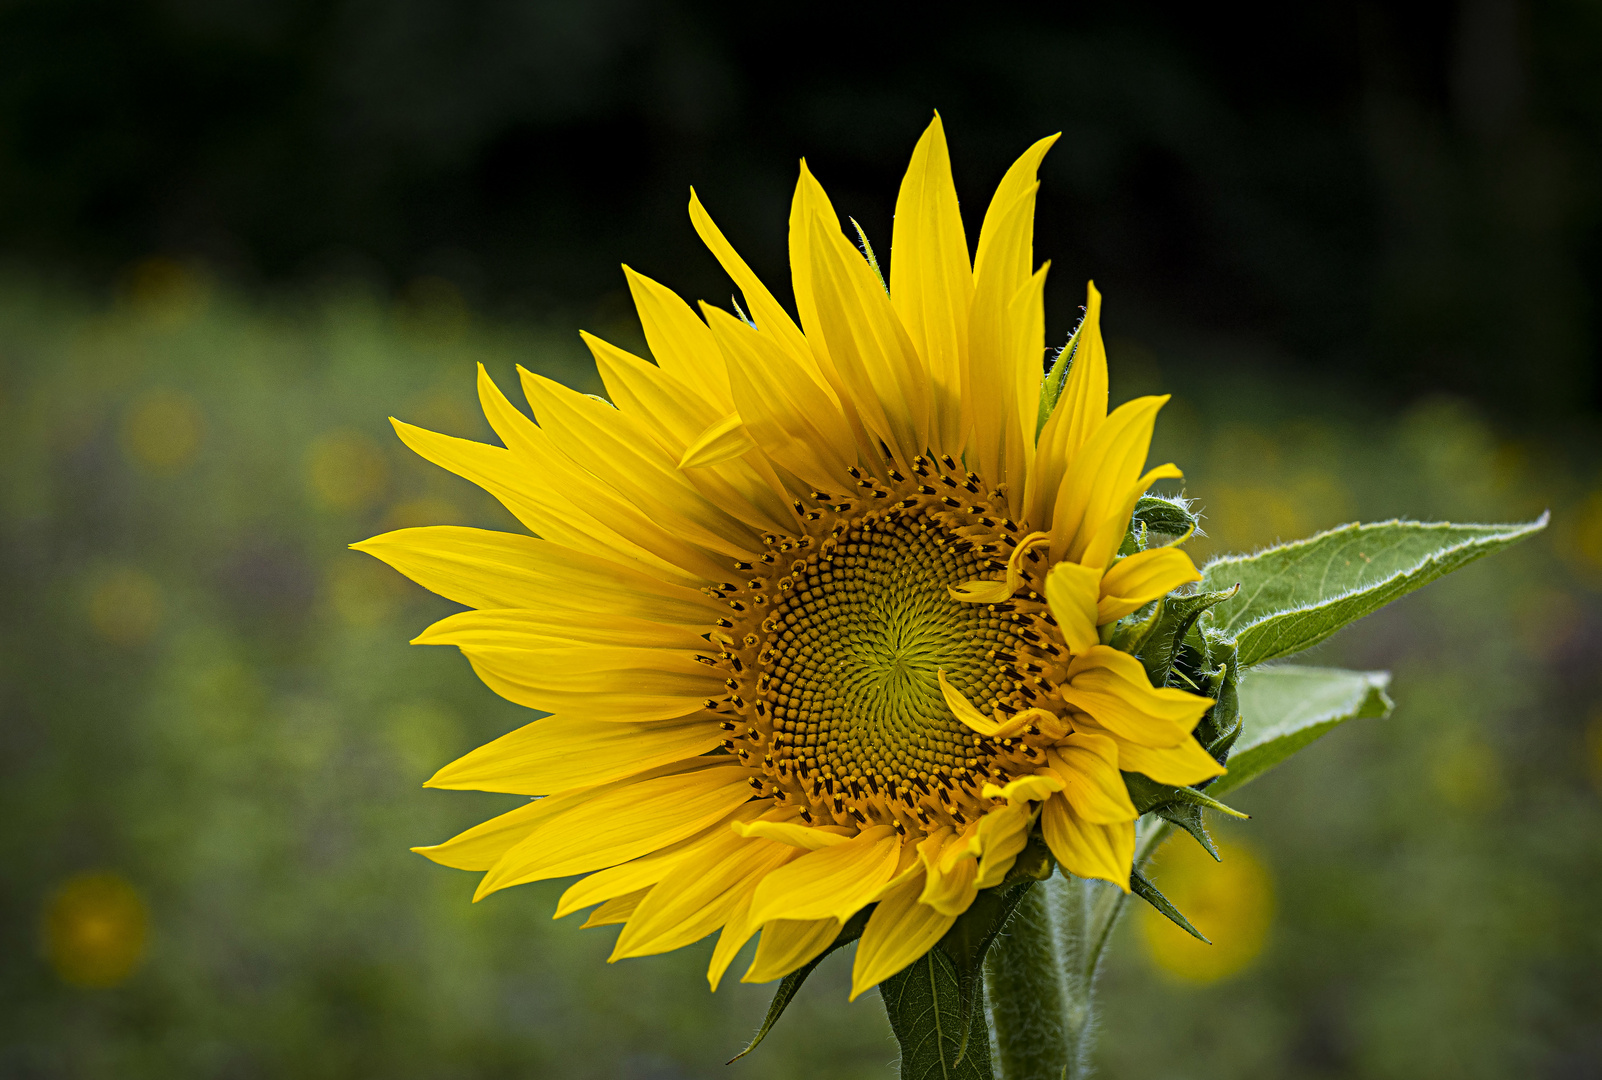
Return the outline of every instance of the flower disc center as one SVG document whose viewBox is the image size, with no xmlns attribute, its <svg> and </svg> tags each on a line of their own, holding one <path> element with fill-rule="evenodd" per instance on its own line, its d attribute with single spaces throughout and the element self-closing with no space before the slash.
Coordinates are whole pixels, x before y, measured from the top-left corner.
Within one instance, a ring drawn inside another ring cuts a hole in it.
<svg viewBox="0 0 1602 1080">
<path fill-rule="evenodd" d="M 985 557 L 973 545 L 926 518 L 868 518 L 837 536 L 831 550 L 796 562 L 776 597 L 763 659 L 767 674 L 775 759 L 782 770 L 840 785 L 860 800 L 862 791 L 895 795 L 955 783 L 964 788 L 983 755 L 981 738 L 951 715 L 938 682 L 939 671 L 985 713 L 1008 691 L 1014 642 L 1011 619 L 985 605 L 958 602 L 947 588 L 977 578 L 985 569 Z"/>
</svg>

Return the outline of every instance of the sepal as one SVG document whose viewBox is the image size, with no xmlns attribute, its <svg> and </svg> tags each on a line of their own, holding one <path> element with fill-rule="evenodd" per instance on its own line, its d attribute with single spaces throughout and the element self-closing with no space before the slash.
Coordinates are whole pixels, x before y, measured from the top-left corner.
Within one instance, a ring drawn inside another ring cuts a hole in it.
<svg viewBox="0 0 1602 1080">
<path fill-rule="evenodd" d="M 1232 589 L 1169 596 L 1160 601 L 1160 608 L 1149 631 L 1141 636 L 1138 650 L 1134 653 L 1141 661 L 1153 686 L 1160 687 L 1168 683 L 1171 668 L 1200 616 L 1209 609 L 1233 597 L 1237 590 Z M 1194 690 L 1195 686 L 1183 687 Z"/>
<path fill-rule="evenodd" d="M 1133 522 L 1138 526 L 1143 526 L 1148 533 L 1174 538 L 1182 537 L 1199 532 L 1200 516 L 1193 511 L 1193 501 L 1180 496 L 1148 495 L 1139 498 L 1134 511 Z"/>
<path fill-rule="evenodd" d="M 1131 891 L 1149 904 L 1160 913 L 1185 931 L 1204 943 L 1212 944 L 1210 940 L 1191 924 L 1187 918 L 1136 868 L 1131 875 Z"/>
<path fill-rule="evenodd" d="M 843 927 L 833 943 L 821 954 L 781 980 L 761 1025 L 748 1044 L 725 1064 L 731 1064 L 753 1051 L 765 1038 L 782 1015 L 804 982 L 824 959 L 861 937 L 873 907 L 872 905 L 856 913 Z"/>
</svg>

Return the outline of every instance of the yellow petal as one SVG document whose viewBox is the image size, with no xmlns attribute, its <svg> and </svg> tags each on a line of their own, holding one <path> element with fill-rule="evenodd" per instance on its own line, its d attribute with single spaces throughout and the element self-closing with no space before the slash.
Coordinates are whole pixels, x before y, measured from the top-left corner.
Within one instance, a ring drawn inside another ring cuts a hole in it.
<svg viewBox="0 0 1602 1080">
<path fill-rule="evenodd" d="M 1173 747 L 1157 749 L 1119 739 L 1119 767 L 1123 770 L 1140 773 L 1159 783 L 1188 786 L 1224 774 L 1227 770 L 1202 748 L 1194 737 L 1188 737 Z"/>
<path fill-rule="evenodd" d="M 1157 479 L 1183 479 L 1183 472 L 1174 463 L 1167 463 L 1149 470 L 1127 488 L 1122 501 L 1114 501 L 1114 508 L 1098 527 L 1090 531 L 1090 538 L 1080 559 L 1086 564 L 1105 567 L 1110 564 L 1129 531 L 1134 510 L 1140 498 Z"/>
<path fill-rule="evenodd" d="M 801 365 L 821 380 L 816 361 L 804 335 L 784 309 L 736 252 L 713 222 L 692 189 L 690 207 L 692 223 L 702 240 L 744 296 L 747 309 L 765 337 L 769 338 L 796 363 Z"/>
<path fill-rule="evenodd" d="M 594 911 L 579 928 L 583 929 L 611 925 L 628 921 L 650 890 L 649 887 L 609 900 Z"/>
<path fill-rule="evenodd" d="M 925 884 L 921 866 L 917 873 L 909 876 L 882 898 L 869 919 L 858 945 L 853 967 L 850 1000 L 902 970 L 927 952 L 949 929 L 956 919 L 955 915 L 943 914 L 917 900 Z"/>
<path fill-rule="evenodd" d="M 1056 405 L 1040 433 L 1035 467 L 1030 472 L 1025 512 L 1031 521 L 1045 522 L 1048 518 L 1064 475 L 1089 437 L 1106 418 L 1108 402 L 1108 374 L 1106 353 L 1100 327 L 1101 295 L 1092 282 L 1087 285 L 1086 312 L 1072 343 L 1073 352 L 1068 372 Z"/>
<path fill-rule="evenodd" d="M 595 614 L 601 624 L 621 616 L 702 629 L 720 614 L 716 603 L 694 589 L 664 581 L 618 561 L 530 536 L 455 526 L 432 526 L 394 531 L 355 544 L 351 547 L 380 559 L 431 591 L 469 607 L 494 609 L 543 607 L 554 597 L 570 597 L 574 604 Z"/>
<path fill-rule="evenodd" d="M 1138 398 L 1117 408 L 1094 431 L 1067 472 L 1058 491 L 1052 515 L 1051 560 L 1085 562 L 1084 555 L 1095 533 L 1115 516 L 1138 476 L 1148 451 L 1157 412 L 1168 399 L 1167 395 Z M 1104 569 L 1107 561 L 1101 561 L 1097 568 Z M 1105 553 L 1108 561 L 1116 550 Z"/>
<path fill-rule="evenodd" d="M 1076 349 L 1059 400 L 1064 423 L 1061 450 L 1063 461 L 1070 464 L 1108 413 L 1108 364 L 1100 323 L 1102 298 L 1093 281 L 1087 283 L 1086 314 L 1078 330 Z"/>
<path fill-rule="evenodd" d="M 665 624 L 621 615 L 597 615 L 592 602 L 579 607 L 568 590 L 550 595 L 548 603 L 534 608 L 504 608 L 459 612 L 432 624 L 411 641 L 415 644 L 453 645 L 469 648 L 509 648 L 535 651 L 591 645 L 697 652 L 707 649 L 707 641 L 692 627 Z"/>
<path fill-rule="evenodd" d="M 499 889 L 527 882 L 578 874 L 621 863 L 672 844 L 722 819 L 751 797 L 750 770 L 732 766 L 712 766 L 646 780 L 625 779 L 586 792 L 562 811 L 537 826 L 522 842 L 509 850 L 481 881 L 475 900 Z"/>
<path fill-rule="evenodd" d="M 760 532 L 737 520 L 697 491 L 678 468 L 677 461 L 666 458 L 639 424 L 608 404 L 519 367 L 525 391 L 551 441 L 571 459 L 607 481 L 639 515 L 656 524 L 656 530 L 671 535 L 681 546 L 686 543 L 739 560 L 762 549 Z"/>
<path fill-rule="evenodd" d="M 1134 820 L 1138 814 L 1129 796 L 1121 774 L 1118 744 L 1110 736 L 1077 730 L 1048 752 L 1048 764 L 1067 782 L 1063 792 L 1078 818 L 1100 825 Z"/>
<path fill-rule="evenodd" d="M 771 800 L 753 800 L 738 807 L 729 818 L 719 820 L 687 838 L 634 860 L 589 874 L 569 887 L 559 899 L 553 918 L 562 918 L 582 908 L 656 884 L 684 860 L 701 858 L 703 852 L 720 841 L 732 822 L 749 820 L 771 807 Z"/>
<path fill-rule="evenodd" d="M 1101 569 L 1070 562 L 1060 562 L 1048 573 L 1045 587 L 1048 606 L 1058 622 L 1069 650 L 1077 656 L 1100 644 L 1097 629 L 1097 602 L 1102 574 Z"/>
<path fill-rule="evenodd" d="M 830 354 L 828 342 L 818 322 L 813 280 L 812 229 L 814 218 L 821 218 L 829 229 L 839 232 L 840 218 L 822 185 L 815 179 L 803 157 L 800 163 L 788 223 L 788 250 L 793 291 L 800 323 L 816 361 L 818 375 L 839 392 L 841 388 Z"/>
<path fill-rule="evenodd" d="M 1094 824 L 1083 821 L 1076 815 L 1063 795 L 1057 794 L 1044 803 L 1040 820 L 1043 838 L 1062 867 L 1076 876 L 1111 881 L 1128 893 L 1135 838 L 1135 821 L 1113 824 Z"/>
<path fill-rule="evenodd" d="M 1011 804 L 988 811 L 981 819 L 973 844 L 979 859 L 975 884 L 980 890 L 999 884 L 1013 865 L 1017 856 L 1026 846 L 1029 827 L 1032 820 L 1032 813 L 1026 805 Z"/>
<path fill-rule="evenodd" d="M 961 849 L 961 856 L 953 861 L 949 868 L 942 869 L 938 862 L 925 862 L 926 878 L 924 887 L 918 898 L 919 902 L 943 914 L 957 917 L 970 906 L 977 892 L 978 863 L 966 849 L 965 843 Z"/>
<path fill-rule="evenodd" d="M 795 849 L 763 840 L 748 840 L 729 831 L 722 840 L 697 857 L 684 860 L 656 885 L 620 934 L 610 960 L 661 953 L 685 946 L 717 930 L 727 921 L 763 876 L 796 856 Z"/>
<path fill-rule="evenodd" d="M 735 823 L 734 831 L 744 837 L 761 838 L 807 850 L 817 850 L 845 843 L 855 834 L 841 826 L 810 826 L 795 822 L 786 822 L 765 820 Z"/>
<path fill-rule="evenodd" d="M 975 266 L 975 290 L 970 319 L 968 369 L 964 388 L 973 424 L 973 438 L 980 475 L 1001 478 L 1022 492 L 1026 489 L 1026 476 L 1007 473 L 1008 464 L 1022 460 L 1025 448 L 1018 408 L 1019 365 L 1018 342 L 1021 336 L 1014 327 L 1013 302 L 1031 281 L 1031 241 L 1035 188 L 1034 184 L 998 217 L 994 202 L 984 228 L 992 238 L 988 260 L 983 246 Z M 1037 386 L 1041 372 L 1038 359 L 1033 373 Z M 1034 433 L 1031 428 L 1027 447 L 1033 450 Z"/>
<path fill-rule="evenodd" d="M 896 870 L 900 844 L 890 826 L 873 826 L 847 842 L 810 851 L 766 877 L 757 888 L 749 916 L 756 923 L 767 924 L 772 920 L 811 920 L 829 917 L 844 922 L 866 905 Z"/>
<path fill-rule="evenodd" d="M 533 829 L 569 804 L 558 798 L 552 797 L 534 801 L 475 826 L 438 845 L 415 847 L 411 850 L 445 866 L 472 871 L 488 871 L 511 848 L 527 836 Z"/>
<path fill-rule="evenodd" d="M 748 920 L 751 893 L 745 893 L 739 900 L 723 925 L 708 968 L 707 976 L 711 991 L 716 991 L 727 969 L 743 946 L 760 928 Z"/>
<path fill-rule="evenodd" d="M 670 289 L 624 266 L 624 270 L 651 354 L 662 369 L 700 393 L 703 398 L 725 410 L 732 404 L 726 373 L 720 355 L 707 329 L 688 304 Z"/>
<path fill-rule="evenodd" d="M 1111 623 L 1185 584 L 1202 580 L 1188 554 L 1174 547 L 1160 547 L 1136 553 L 1114 563 L 1101 579 L 1097 615 L 1098 624 Z"/>
<path fill-rule="evenodd" d="M 1096 646 L 1069 662 L 1066 682 L 1061 691 L 1065 703 L 1091 716 L 1097 724 L 1120 738 L 1152 747 L 1173 747 L 1184 741 L 1213 701 L 1175 688 L 1153 688 L 1139 660 L 1107 646 Z"/>
<path fill-rule="evenodd" d="M 811 282 L 819 329 L 836 371 L 866 427 L 889 446 L 904 467 L 929 448 L 929 377 L 898 319 L 891 303 L 868 264 L 837 229 L 826 229 L 820 215 L 812 220 Z"/>
<path fill-rule="evenodd" d="M 608 477 L 596 475 L 589 467 L 590 456 L 573 452 L 571 433 L 559 425 L 550 429 L 537 425 L 508 402 L 480 364 L 478 384 L 480 400 L 488 420 L 517 463 L 516 476 L 501 486 L 521 486 L 515 493 L 526 500 L 545 498 L 561 515 L 565 529 L 596 522 L 598 538 L 620 552 L 639 558 L 638 548 L 649 560 L 660 558 L 707 576 L 706 551 L 682 539 L 675 518 L 650 514 L 650 504 L 640 505 Z M 637 414 L 625 417 L 601 401 L 584 397 L 587 408 L 604 413 L 607 423 L 625 426 L 634 453 L 650 455 L 657 470 L 667 470 L 665 455 Z M 645 362 L 583 334 L 604 368 L 611 360 L 630 360 L 646 368 Z M 582 550 L 591 550 L 594 545 L 575 544 L 550 531 L 551 525 L 535 530 Z M 526 393 L 530 385 L 527 371 L 519 367 Z M 652 415 L 651 421 L 659 424 L 661 417 Z M 648 550 L 640 543 L 649 540 Z"/>
<path fill-rule="evenodd" d="M 1027 726 L 1028 720 L 1021 714 L 1014 715 L 1004 723 L 983 716 L 964 695 L 947 681 L 944 669 L 937 671 L 937 678 L 947 705 L 957 719 L 979 734 L 991 738 L 1005 738 L 1017 733 Z"/>
<path fill-rule="evenodd" d="M 656 525 L 629 520 L 622 533 L 587 509 L 578 508 L 559 488 L 572 478 L 557 473 L 533 471 L 511 450 L 442 435 L 392 419 L 392 424 L 403 442 L 419 456 L 478 485 L 502 503 L 523 525 L 551 542 L 576 551 L 610 552 L 622 563 L 669 581 L 715 580 L 721 572 L 717 562 L 677 542 Z M 624 535 L 644 537 L 658 551 L 671 552 L 671 558 L 654 552 Z"/>
<path fill-rule="evenodd" d="M 685 449 L 679 461 L 679 469 L 703 468 L 729 460 L 744 454 L 756 445 L 745 428 L 738 412 L 731 412 L 704 429 Z"/>
<path fill-rule="evenodd" d="M 749 454 L 755 445 L 741 428 L 738 415 L 722 403 L 712 404 L 660 368 L 592 336 L 580 334 L 591 349 L 607 391 L 616 408 L 649 431 L 668 462 L 673 460 L 691 487 L 736 518 L 761 531 L 784 530 L 793 524 L 787 496 L 759 455 Z M 695 467 L 686 473 L 686 460 Z"/>
<path fill-rule="evenodd" d="M 1045 355 L 1044 289 L 1050 264 L 1048 260 L 1020 289 L 1008 306 L 1005 345 L 1005 372 L 1010 373 L 1012 398 L 1013 430 L 1006 441 L 1007 457 L 1004 467 L 1007 483 L 1018 493 L 1011 498 L 1020 517 L 1025 511 L 1024 497 L 1035 459 L 1040 389 L 1043 378 Z"/>
<path fill-rule="evenodd" d="M 953 586 L 948 586 L 948 591 L 953 598 L 961 602 L 980 603 L 999 603 L 1012 597 L 1023 584 L 1022 561 L 1035 548 L 1049 542 L 1050 536 L 1044 532 L 1032 532 L 1018 542 L 1008 560 L 1004 581 L 976 580 Z"/>
<path fill-rule="evenodd" d="M 1001 798 L 1015 805 L 1029 801 L 1041 801 L 1065 787 L 1065 782 L 1060 777 L 1038 774 L 1016 778 L 1002 787 L 989 782 L 982 788 L 982 795 L 986 798 Z"/>
<path fill-rule="evenodd" d="M 740 981 L 751 983 L 767 982 L 791 973 L 822 954 L 839 934 L 841 923 L 833 917 L 815 920 L 776 920 L 764 924 L 755 959 Z"/>
<path fill-rule="evenodd" d="M 694 661 L 690 654 L 676 656 L 665 650 L 586 648 L 527 650 L 466 648 L 462 650 L 480 679 L 494 692 L 518 704 L 545 712 L 580 714 L 604 721 L 647 722 L 685 717 L 704 711 L 704 701 L 727 693 L 723 683 L 708 674 L 713 670 Z"/>
<path fill-rule="evenodd" d="M 478 748 L 436 772 L 424 787 L 502 792 L 514 794 L 543 795 L 581 785 L 595 785 L 622 778 L 660 765 L 701 755 L 718 745 L 724 735 L 709 718 L 656 724 L 600 723 L 581 716 L 553 716 L 533 722 Z"/>
<path fill-rule="evenodd" d="M 968 318 L 974 286 L 967 245 L 941 119 L 937 114 L 918 142 L 899 191 L 894 217 L 889 287 L 895 310 L 929 373 L 933 390 L 932 436 L 938 450 L 959 453 L 966 430 L 965 411 L 961 382 L 968 346 Z"/>
<path fill-rule="evenodd" d="M 1040 139 L 1032 145 L 1009 167 L 998 187 L 988 208 L 979 239 L 974 268 L 976 276 L 990 261 L 1011 258 L 1013 262 L 1011 272 L 1019 285 L 1028 278 L 1032 269 L 1030 250 L 1011 251 L 1006 241 L 1000 238 L 1006 230 L 1003 218 L 1020 197 L 1031 196 L 1038 186 L 1037 177 L 1039 166 L 1045 155 L 1059 137 L 1060 133 Z M 1027 237 L 1032 231 L 1032 210 L 1031 227 L 1023 233 Z"/>
<path fill-rule="evenodd" d="M 754 441 L 769 458 L 816 488 L 829 491 L 842 482 L 848 467 L 855 463 L 855 438 L 835 396 L 765 336 L 753 330 L 733 316 L 709 305 L 703 305 L 711 329 L 728 362 L 732 391 L 741 419 Z"/>
</svg>

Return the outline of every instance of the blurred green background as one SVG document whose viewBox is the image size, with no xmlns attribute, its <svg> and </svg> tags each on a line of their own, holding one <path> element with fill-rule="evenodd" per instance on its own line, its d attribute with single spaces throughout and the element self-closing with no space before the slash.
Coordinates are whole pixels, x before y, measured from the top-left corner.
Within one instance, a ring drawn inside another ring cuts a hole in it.
<svg viewBox="0 0 1602 1080">
<path fill-rule="evenodd" d="M 818 11 L 799 21 L 705 4 L 110 4 L 73 2 L 0 6 L 0 692 L 0 1075 L 23 1077 L 885 1077 L 896 1049 L 875 1001 L 846 1005 L 849 956 L 826 963 L 761 1050 L 725 1068 L 764 1010 L 769 988 L 703 983 L 709 946 L 606 966 L 613 932 L 548 919 L 563 883 L 523 886 L 470 905 L 473 879 L 409 854 L 517 801 L 419 788 L 437 766 L 528 718 L 481 686 L 455 652 L 405 644 L 449 607 L 344 545 L 390 527 L 448 523 L 516 527 L 488 496 L 408 455 L 384 417 L 486 439 L 472 389 L 476 361 L 509 388 L 517 362 L 598 391 L 577 327 L 643 348 L 619 296 L 619 260 L 711 300 L 728 292 L 683 219 L 684 187 L 693 180 L 756 266 L 778 283 L 790 170 L 801 153 L 883 248 L 899 170 L 932 105 L 944 110 L 970 216 L 1011 155 L 1040 133 L 1067 131 L 1045 171 L 1038 254 L 1054 259 L 1050 332 L 1065 334 L 1092 273 L 1105 290 L 1115 398 L 1173 390 L 1153 454 L 1180 462 L 1207 517 L 1197 559 L 1364 518 L 1555 519 L 1539 539 L 1437 584 L 1336 638 L 1310 661 L 1394 670 L 1395 716 L 1352 724 L 1238 795 L 1252 821 L 1223 823 L 1224 868 L 1166 853 L 1157 879 L 1220 944 L 1204 959 L 1137 914 L 1120 931 L 1104 981 L 1103 1073 L 1113 1078 L 1582 1077 L 1602 1074 L 1602 456 L 1596 434 L 1597 298 L 1602 276 L 1602 24 L 1589 4 L 1476 0 L 1403 9 L 1322 3 L 1252 21 L 1153 3 L 1094 13 L 1024 5 L 1002 14 L 932 8 L 916 25 L 875 11 Z"/>
</svg>

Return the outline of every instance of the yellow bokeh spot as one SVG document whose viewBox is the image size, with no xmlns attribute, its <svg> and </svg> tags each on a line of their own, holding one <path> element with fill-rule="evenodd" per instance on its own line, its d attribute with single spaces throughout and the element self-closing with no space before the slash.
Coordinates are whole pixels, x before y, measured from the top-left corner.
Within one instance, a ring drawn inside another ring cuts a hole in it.
<svg viewBox="0 0 1602 1080">
<path fill-rule="evenodd" d="M 135 568 L 125 567 L 109 572 L 94 584 L 88 595 L 88 616 L 91 627 L 104 640 L 123 647 L 137 647 L 147 642 L 159 626 L 162 615 L 162 601 L 160 587 L 149 575 Z"/>
<path fill-rule="evenodd" d="M 312 492 L 324 505 L 341 510 L 360 510 L 371 506 L 382 494 L 388 482 L 388 462 L 377 443 L 366 435 L 352 431 L 335 431 L 321 436 L 312 443 L 307 454 L 307 478 Z"/>
<path fill-rule="evenodd" d="M 1139 902 L 1139 932 L 1151 960 L 1160 971 L 1178 981 L 1201 984 L 1214 982 L 1240 973 L 1259 956 L 1267 940 L 1274 909 L 1273 883 L 1267 867 L 1251 850 L 1237 843 L 1218 844 L 1223 861 L 1218 863 L 1186 835 L 1173 837 L 1159 852 L 1147 873 L 1160 890 L 1213 944 L 1198 941 L 1147 904 Z"/>
<path fill-rule="evenodd" d="M 91 873 L 69 879 L 47 900 L 43 920 L 44 949 L 51 965 L 62 980 L 81 987 L 104 988 L 122 983 L 137 969 L 146 952 L 149 929 L 148 910 L 137 889 L 121 876 L 110 873 Z"/>
<path fill-rule="evenodd" d="M 203 422 L 199 407 L 189 395 L 169 390 L 154 390 L 135 400 L 124 417 L 121 434 L 124 453 L 133 464 L 147 472 L 158 474 L 171 474 L 181 471 L 192 463 L 198 452 L 203 436 Z"/>
<path fill-rule="evenodd" d="M 1444 749 L 1432 763 L 1431 776 L 1436 793 L 1447 804 L 1462 811 L 1491 810 L 1501 805 L 1507 793 L 1499 759 L 1493 749 L 1478 739 L 1460 741 Z"/>
<path fill-rule="evenodd" d="M 1590 493 L 1580 505 L 1559 519 L 1561 549 L 1585 576 L 1594 580 L 1602 576 L 1602 489 Z M 1568 519 L 1565 527 L 1563 517 Z"/>
</svg>

